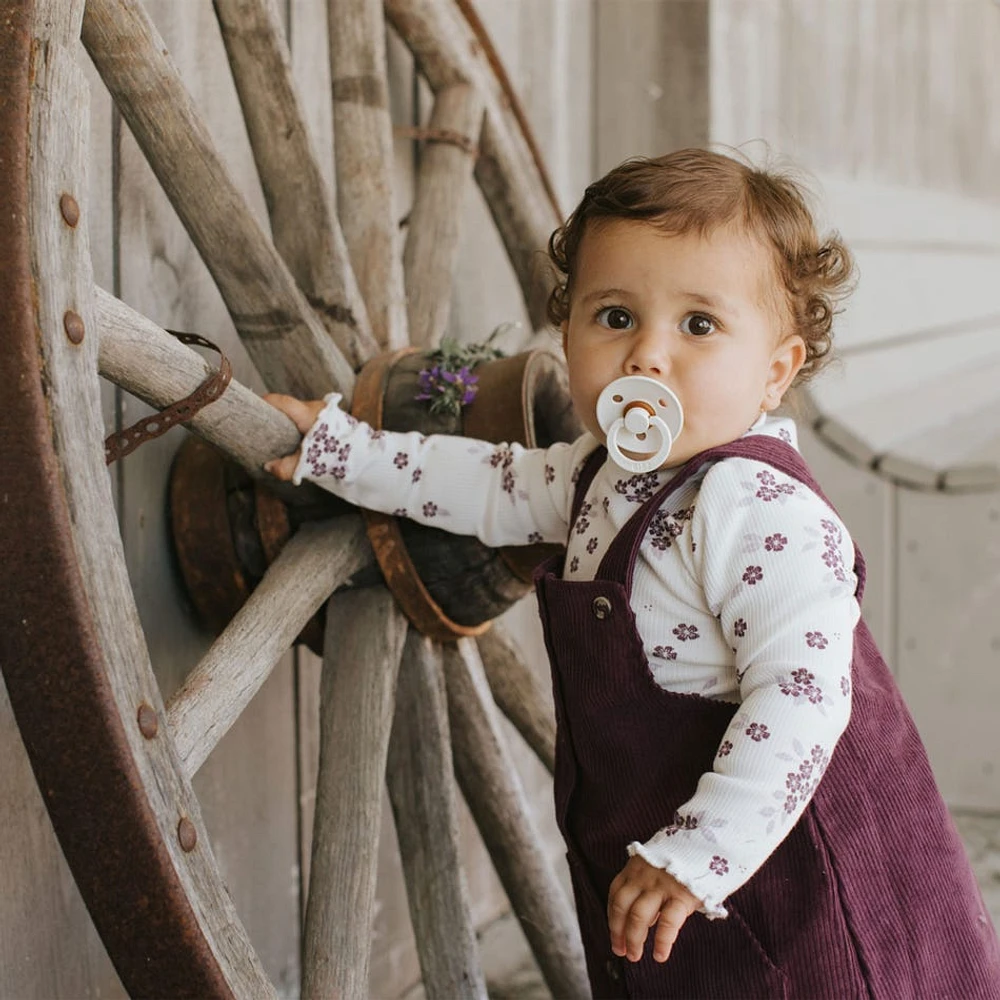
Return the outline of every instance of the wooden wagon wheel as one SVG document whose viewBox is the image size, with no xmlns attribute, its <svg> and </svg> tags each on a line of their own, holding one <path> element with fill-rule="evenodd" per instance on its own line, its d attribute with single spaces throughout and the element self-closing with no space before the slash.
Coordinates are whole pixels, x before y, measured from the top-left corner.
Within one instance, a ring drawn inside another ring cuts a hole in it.
<svg viewBox="0 0 1000 1000">
<path fill-rule="evenodd" d="M 541 326 L 546 289 L 532 262 L 558 215 L 499 64 L 464 0 L 329 0 L 339 202 L 355 209 L 337 221 L 298 109 L 285 46 L 268 0 L 214 0 L 271 215 L 272 243 L 247 211 L 140 0 L 6 0 L 0 22 L 0 150 L 6 183 L 0 188 L 0 318 L 5 338 L 0 370 L 7 391 L 0 459 L 4 484 L 0 553 L 19 575 L 1 603 L 2 667 L 15 714 L 64 853 L 124 986 L 132 995 L 257 997 L 274 994 L 220 876 L 190 779 L 310 616 L 342 582 L 372 560 L 360 518 L 353 514 L 303 528 L 286 547 L 248 602 L 166 707 L 155 682 L 126 571 L 103 454 L 98 372 L 159 409 L 190 393 L 211 369 L 202 358 L 93 283 L 87 233 L 86 147 L 88 87 L 73 52 L 80 37 L 219 288 L 239 333 L 268 387 L 309 397 L 335 388 L 350 396 L 357 367 L 382 348 L 434 344 L 443 329 L 462 185 L 473 170 L 509 252 L 534 324 Z M 568 905 L 541 856 L 499 732 L 483 664 L 520 726 L 551 769 L 553 736 L 511 643 L 500 633 L 441 647 L 410 630 L 384 587 L 345 592 L 329 602 L 323 686 L 323 735 L 305 949 L 304 994 L 315 996 L 367 996 L 380 788 L 387 779 L 397 820 L 425 986 L 431 996 L 485 996 L 455 845 L 451 771 L 455 772 L 549 985 L 560 997 L 587 993 L 582 956 Z M 427 147 L 402 260 L 395 251 L 396 221 L 391 216 L 383 14 L 405 40 L 436 97 Z M 295 449 L 299 437 L 283 417 L 235 382 L 189 425 L 257 476 L 264 459 Z M 336 809 L 348 795 L 356 809 Z"/>
</svg>

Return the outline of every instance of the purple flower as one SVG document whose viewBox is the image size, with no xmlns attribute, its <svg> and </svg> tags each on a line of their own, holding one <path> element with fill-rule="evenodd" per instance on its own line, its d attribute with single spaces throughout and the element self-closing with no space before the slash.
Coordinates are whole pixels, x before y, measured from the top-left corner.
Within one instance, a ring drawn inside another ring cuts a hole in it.
<svg viewBox="0 0 1000 1000">
<path fill-rule="evenodd" d="M 672 661 L 677 659 L 677 653 L 672 646 L 657 645 L 653 651 L 653 656 L 657 658 Z"/>
<path fill-rule="evenodd" d="M 681 642 L 685 641 L 694 640 L 699 638 L 699 633 L 696 626 L 681 623 L 671 631 Z"/>
<path fill-rule="evenodd" d="M 828 646 L 828 641 L 821 631 L 810 631 L 805 634 L 807 645 L 812 648 L 824 649 Z"/>
<path fill-rule="evenodd" d="M 850 694 L 851 688 L 850 681 L 847 676 L 842 676 L 840 684 L 842 694 L 846 697 Z"/>
<path fill-rule="evenodd" d="M 741 617 L 736 620 L 733 624 L 734 633 L 737 637 L 741 637 L 745 636 L 747 628 L 747 622 Z"/>
<path fill-rule="evenodd" d="M 717 756 L 721 758 L 729 755 L 733 748 L 733 742 L 726 740 L 720 745 Z"/>
<path fill-rule="evenodd" d="M 543 542 L 543 537 L 541 533 L 537 531 L 534 531 L 528 534 L 528 544 L 534 544 Z"/>
<path fill-rule="evenodd" d="M 765 538 L 764 544 L 767 551 L 782 551 L 788 542 L 788 538 L 779 533 L 775 533 Z"/>
<path fill-rule="evenodd" d="M 709 865 L 710 870 L 720 876 L 723 875 L 729 871 L 729 867 L 728 860 L 722 856 L 714 855 Z"/>
<path fill-rule="evenodd" d="M 423 515 L 429 518 L 433 517 L 437 514 L 438 506 L 432 502 L 428 502 L 423 505 Z"/>
<path fill-rule="evenodd" d="M 408 465 L 409 459 L 406 453 L 402 452 L 398 452 L 394 458 L 394 464 L 397 469 L 402 469 Z"/>
<path fill-rule="evenodd" d="M 749 736 L 754 742 L 760 742 L 770 738 L 770 733 L 766 725 L 754 722 L 745 730 L 745 735 Z"/>
<path fill-rule="evenodd" d="M 762 567 L 758 566 L 747 566 L 742 577 L 743 581 L 752 586 L 759 582 L 763 577 Z"/>
</svg>

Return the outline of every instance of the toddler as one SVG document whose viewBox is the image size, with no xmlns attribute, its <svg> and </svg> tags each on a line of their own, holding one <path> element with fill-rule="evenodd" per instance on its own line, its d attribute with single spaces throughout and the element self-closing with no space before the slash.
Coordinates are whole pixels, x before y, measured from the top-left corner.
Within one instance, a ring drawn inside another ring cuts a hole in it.
<svg viewBox="0 0 1000 1000">
<path fill-rule="evenodd" d="M 445 436 L 376 432 L 339 410 L 336 393 L 321 403 L 268 396 L 306 434 L 300 451 L 266 466 L 281 479 L 309 478 L 361 507 L 397 514 L 500 546 L 552 540 L 566 544 L 565 557 L 540 568 L 535 583 L 551 663 L 557 719 L 556 807 L 568 857 L 592 989 L 597 997 L 1000 998 L 1000 960 L 996 936 L 909 716 L 859 614 L 865 563 L 797 452 L 794 423 L 772 416 L 788 388 L 816 372 L 829 349 L 833 311 L 852 277 L 851 255 L 837 238 L 822 240 L 794 181 L 712 151 L 684 150 L 661 158 L 629 160 L 592 185 L 548 249 L 561 278 L 548 309 L 562 333 L 572 398 L 587 434 L 543 450 Z"/>
</svg>

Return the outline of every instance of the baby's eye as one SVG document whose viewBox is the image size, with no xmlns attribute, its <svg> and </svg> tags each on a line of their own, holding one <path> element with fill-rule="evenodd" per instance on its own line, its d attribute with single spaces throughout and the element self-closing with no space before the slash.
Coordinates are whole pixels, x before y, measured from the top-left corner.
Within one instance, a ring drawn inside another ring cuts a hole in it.
<svg viewBox="0 0 1000 1000">
<path fill-rule="evenodd" d="M 716 323 L 711 317 L 705 314 L 697 313 L 692 313 L 685 317 L 680 324 L 682 331 L 694 336 L 704 336 L 716 331 Z"/>
<path fill-rule="evenodd" d="M 600 309 L 596 315 L 596 321 L 601 325 L 612 330 L 626 330 L 631 328 L 634 324 L 633 316 L 626 308 L 612 306 Z"/>
</svg>

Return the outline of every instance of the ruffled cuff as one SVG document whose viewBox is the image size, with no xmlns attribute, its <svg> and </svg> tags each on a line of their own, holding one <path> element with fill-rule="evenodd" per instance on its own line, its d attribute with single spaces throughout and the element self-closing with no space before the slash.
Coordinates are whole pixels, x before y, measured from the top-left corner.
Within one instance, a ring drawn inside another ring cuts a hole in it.
<svg viewBox="0 0 1000 1000">
<path fill-rule="evenodd" d="M 316 456 L 325 453 L 325 443 L 331 432 L 345 432 L 354 420 L 338 406 L 339 402 L 343 397 L 340 392 L 330 392 L 323 397 L 325 406 L 303 438 L 301 443 L 299 460 L 292 477 L 292 484 L 299 486 L 304 478 L 317 478 L 314 466 Z M 317 441 L 317 436 L 324 437 L 324 442 Z"/>
<path fill-rule="evenodd" d="M 656 834 L 649 843 L 645 844 L 635 841 L 628 845 L 627 852 L 630 857 L 637 855 L 654 867 L 664 870 L 702 901 L 699 911 L 710 919 L 723 919 L 728 917 L 728 912 L 724 907 L 721 900 L 713 900 L 710 896 L 703 899 L 701 890 L 694 887 L 688 877 L 678 871 L 672 862 L 650 847 L 656 840 Z"/>
</svg>

